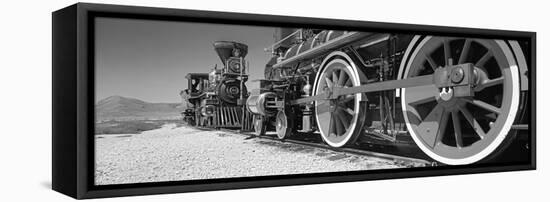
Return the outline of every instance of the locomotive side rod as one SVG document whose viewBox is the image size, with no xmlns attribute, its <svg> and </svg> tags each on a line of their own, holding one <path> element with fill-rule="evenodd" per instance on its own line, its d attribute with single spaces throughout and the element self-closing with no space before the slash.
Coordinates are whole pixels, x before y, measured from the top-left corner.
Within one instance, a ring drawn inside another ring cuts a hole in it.
<svg viewBox="0 0 550 202">
<path fill-rule="evenodd" d="M 334 87 L 331 89 L 329 89 L 323 93 L 312 96 L 306 98 L 302 98 L 290 101 L 290 105 L 297 105 L 312 102 L 317 100 L 338 98 L 336 97 L 350 94 L 365 93 L 392 90 L 399 88 L 403 88 L 423 86 L 428 85 L 434 84 L 434 74 L 428 75 L 415 77 L 399 80 L 391 80 L 379 82 L 353 87 L 344 88 L 340 87 Z"/>
</svg>

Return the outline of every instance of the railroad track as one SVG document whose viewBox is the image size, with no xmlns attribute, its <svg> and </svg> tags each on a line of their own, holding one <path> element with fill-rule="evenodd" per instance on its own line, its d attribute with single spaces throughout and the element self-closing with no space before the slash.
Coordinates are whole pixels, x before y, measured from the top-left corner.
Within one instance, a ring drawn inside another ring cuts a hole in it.
<svg viewBox="0 0 550 202">
<path fill-rule="evenodd" d="M 229 132 L 231 133 L 249 137 L 285 142 L 317 148 L 325 149 L 333 151 L 353 154 L 374 157 L 390 160 L 402 164 L 413 165 L 416 167 L 425 167 L 436 166 L 437 162 L 426 160 L 426 159 L 410 157 L 399 155 L 367 150 L 365 148 L 367 143 L 363 143 L 355 147 L 351 147 L 337 148 L 331 147 L 319 140 L 315 140 L 315 138 L 307 139 L 309 138 L 299 139 L 288 139 L 280 140 L 274 134 L 273 136 L 269 135 L 257 136 L 251 132 L 242 132 L 238 130 L 226 129 L 219 129 L 219 131 Z M 199 128 L 202 130 L 207 130 L 216 131 L 216 129 L 204 128 Z"/>
</svg>

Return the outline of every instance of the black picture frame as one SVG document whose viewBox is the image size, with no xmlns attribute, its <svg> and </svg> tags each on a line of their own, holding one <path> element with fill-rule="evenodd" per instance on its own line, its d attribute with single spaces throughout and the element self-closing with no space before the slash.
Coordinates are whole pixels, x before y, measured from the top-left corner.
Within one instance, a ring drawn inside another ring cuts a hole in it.
<svg viewBox="0 0 550 202">
<path fill-rule="evenodd" d="M 528 32 L 448 27 L 390 23 L 280 16 L 191 10 L 111 5 L 101 4 L 78 3 L 54 12 L 52 16 L 53 25 L 52 30 L 53 39 L 52 74 L 53 85 L 52 186 L 54 190 L 78 199 L 121 196 L 187 192 L 295 185 L 401 178 L 526 170 L 536 170 L 536 32 Z M 385 32 L 490 38 L 530 40 L 529 88 L 530 106 L 530 141 L 532 146 L 530 163 L 519 165 L 495 165 L 489 164 L 477 165 L 433 167 L 362 171 L 339 173 L 307 174 L 276 176 L 268 176 L 171 182 L 110 185 L 97 186 L 93 184 L 94 143 L 93 139 L 94 121 L 94 33 L 93 18 L 98 17 L 121 17 L 126 18 L 200 22 L 243 25 L 278 26 L 293 27 L 318 27 L 334 29 L 373 30 Z"/>
</svg>

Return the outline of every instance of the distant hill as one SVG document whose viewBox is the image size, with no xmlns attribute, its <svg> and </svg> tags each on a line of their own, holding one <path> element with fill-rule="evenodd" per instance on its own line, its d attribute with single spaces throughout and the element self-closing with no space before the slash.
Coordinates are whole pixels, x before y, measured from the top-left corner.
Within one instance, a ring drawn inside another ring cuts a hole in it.
<svg viewBox="0 0 550 202">
<path fill-rule="evenodd" d="M 147 119 L 151 120 L 174 119 L 178 119 L 180 116 L 180 103 L 149 103 L 138 99 L 119 96 L 111 96 L 97 102 L 95 108 L 98 121 L 117 120 L 143 120 Z"/>
</svg>

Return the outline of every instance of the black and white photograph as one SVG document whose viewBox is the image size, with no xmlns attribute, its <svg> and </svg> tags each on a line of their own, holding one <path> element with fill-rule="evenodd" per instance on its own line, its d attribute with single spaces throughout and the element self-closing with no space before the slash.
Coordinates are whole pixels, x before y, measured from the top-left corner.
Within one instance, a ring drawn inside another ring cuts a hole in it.
<svg viewBox="0 0 550 202">
<path fill-rule="evenodd" d="M 527 164 L 531 161 L 529 79 L 530 41 L 506 39 L 377 32 L 323 29 L 302 27 L 274 27 L 107 17 L 96 17 L 94 21 L 95 106 L 94 159 L 94 183 L 99 186 L 125 184 L 325 173 L 491 164 L 496 165 Z"/>
<path fill-rule="evenodd" d="M 109 202 L 294 202 L 344 202 L 367 201 L 386 202 L 545 201 L 550 183 L 550 136 L 546 134 L 550 111 L 550 80 L 545 78 L 550 75 L 550 26 L 546 26 L 550 14 L 544 1 L 414 0 L 365 1 L 361 0 L 317 1 L 278 0 L 274 1 L 226 0 L 175 1 L 125 0 L 3 1 L 1 14 L 2 66 L 1 132 L 0 201 L 52 201 L 99 200 Z"/>
</svg>

